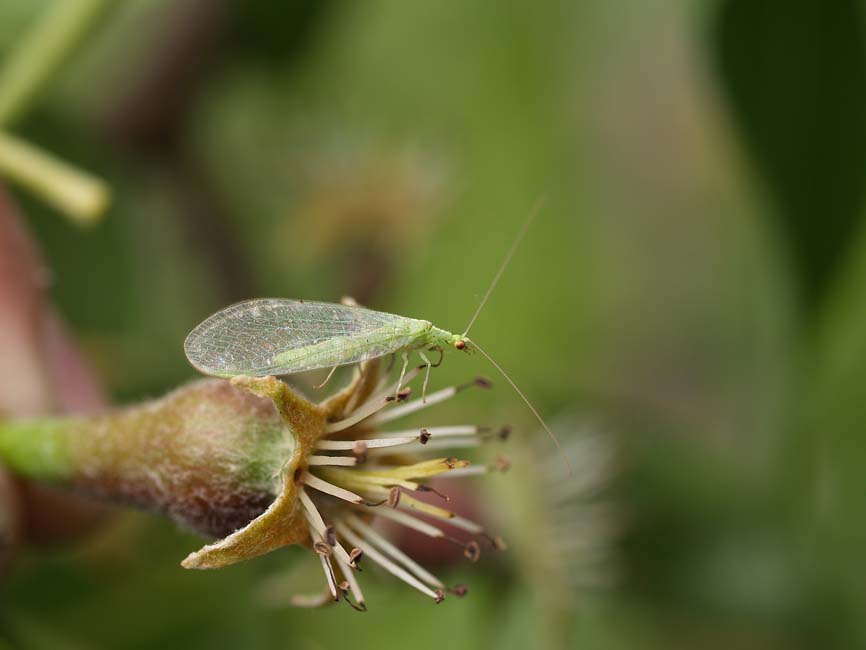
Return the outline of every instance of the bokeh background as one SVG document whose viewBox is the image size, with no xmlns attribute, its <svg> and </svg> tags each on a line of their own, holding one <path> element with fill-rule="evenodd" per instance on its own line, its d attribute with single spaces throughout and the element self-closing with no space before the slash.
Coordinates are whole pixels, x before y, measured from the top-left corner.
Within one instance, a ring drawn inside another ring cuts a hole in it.
<svg viewBox="0 0 866 650">
<path fill-rule="evenodd" d="M 866 14 L 859 0 L 547 1 L 527 3 L 306 0 L 133 0 L 101 3 L 97 18 L 37 95 L 4 128 L 107 180 L 113 202 L 99 224 L 82 229 L 25 189 L 9 187 L 51 270 L 52 297 L 115 403 L 159 396 L 194 376 L 182 354 L 183 337 L 202 317 L 239 298 L 271 295 L 337 301 L 345 293 L 374 308 L 426 319 L 460 332 L 535 199 L 545 193 L 547 202 L 473 332 L 550 417 L 587 486 L 566 509 L 549 495 L 566 491 L 550 444 L 503 381 L 490 393 L 468 395 L 434 412 L 438 421 L 512 422 L 515 434 L 504 450 L 515 464 L 510 473 L 471 483 L 471 503 L 508 538 L 510 550 L 473 566 L 430 551 L 428 561 L 451 580 L 471 583 L 471 595 L 436 606 L 393 579 L 365 574 L 370 612 L 360 615 L 345 608 L 298 610 L 263 605 L 260 587 L 308 559 L 298 548 L 210 574 L 183 571 L 178 562 L 202 541 L 155 516 L 123 512 L 81 542 L 23 549 L 0 581 L 0 648 L 543 648 L 849 648 L 866 646 L 866 238 Z M 0 65 L 38 18 L 56 7 L 47 0 L 5 0 L 0 6 Z M 451 355 L 433 377 L 437 387 L 491 371 L 481 358 Z"/>
</svg>

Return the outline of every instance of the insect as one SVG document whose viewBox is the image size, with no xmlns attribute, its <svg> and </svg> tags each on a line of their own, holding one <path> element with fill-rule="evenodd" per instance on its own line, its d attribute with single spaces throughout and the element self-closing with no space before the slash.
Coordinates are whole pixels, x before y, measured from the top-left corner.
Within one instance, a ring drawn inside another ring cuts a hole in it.
<svg viewBox="0 0 866 650">
<path fill-rule="evenodd" d="M 430 322 L 372 310 L 352 305 L 284 299 L 255 299 L 234 304 L 209 317 L 192 330 L 184 344 L 186 356 L 194 367 L 205 374 L 226 378 L 241 375 L 261 376 L 291 374 L 310 370 L 332 368 L 322 386 L 330 379 L 337 367 L 400 352 L 403 363 L 396 389 L 399 393 L 409 362 L 409 352 L 416 351 L 427 368 L 421 394 L 424 400 L 431 367 L 438 366 L 445 349 L 453 348 L 465 352 L 478 351 L 498 370 L 526 404 L 559 448 L 557 439 L 533 405 L 498 363 L 467 335 L 485 305 L 543 203 L 541 198 L 535 205 L 516 237 L 464 332 L 458 335 L 437 327 Z M 441 358 L 434 365 L 424 351 L 438 351 Z"/>
</svg>

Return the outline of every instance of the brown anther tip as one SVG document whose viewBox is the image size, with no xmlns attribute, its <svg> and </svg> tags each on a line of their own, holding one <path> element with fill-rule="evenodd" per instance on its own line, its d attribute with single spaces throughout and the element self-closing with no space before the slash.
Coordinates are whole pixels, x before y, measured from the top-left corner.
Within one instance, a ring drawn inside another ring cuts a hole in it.
<svg viewBox="0 0 866 650">
<path fill-rule="evenodd" d="M 444 590 L 438 588 L 435 592 L 436 595 L 434 601 L 437 604 L 441 603 L 445 598 L 445 594 Z"/>
<path fill-rule="evenodd" d="M 352 449 L 352 453 L 357 459 L 357 463 L 362 463 L 366 461 L 367 456 L 368 448 L 367 444 L 363 441 L 359 440 L 354 443 Z"/>
<path fill-rule="evenodd" d="M 473 380 L 475 385 L 481 388 L 486 389 L 490 389 L 493 385 L 492 383 L 488 378 L 478 376 Z"/>
<path fill-rule="evenodd" d="M 495 536 L 492 540 L 493 545 L 496 550 L 501 552 L 507 550 L 507 545 L 505 541 L 499 536 Z"/>
<path fill-rule="evenodd" d="M 470 541 L 464 548 L 464 556 L 472 562 L 476 562 L 480 557 L 480 547 L 476 541 Z"/>
<path fill-rule="evenodd" d="M 399 488 L 395 486 L 390 489 L 389 494 L 387 501 L 387 505 L 395 509 L 399 503 L 400 499 L 401 492 Z"/>
<path fill-rule="evenodd" d="M 511 466 L 511 461 L 507 457 L 503 455 L 499 455 L 496 459 L 495 464 L 496 469 L 501 472 L 505 472 L 509 470 Z"/>
<path fill-rule="evenodd" d="M 419 441 L 422 445 L 426 445 L 429 440 L 430 440 L 432 436 L 426 428 L 421 428 L 419 436 Z"/>
<path fill-rule="evenodd" d="M 340 582 L 338 586 L 339 589 L 344 593 L 348 593 L 350 587 L 348 581 L 343 580 L 345 581 Z"/>
<path fill-rule="evenodd" d="M 459 584 L 449 589 L 450 593 L 456 596 L 461 597 L 465 596 L 468 593 L 469 589 L 468 585 L 464 584 Z"/>
<path fill-rule="evenodd" d="M 350 551 L 349 556 L 352 564 L 357 565 L 363 557 L 364 553 L 362 549 L 355 547 Z"/>
<path fill-rule="evenodd" d="M 336 536 L 334 527 L 329 525 L 325 530 L 325 542 L 333 548 L 336 544 Z"/>
<path fill-rule="evenodd" d="M 397 393 L 396 397 L 398 401 L 404 401 L 410 396 L 412 391 L 411 387 L 407 387 L 402 389 Z"/>
<path fill-rule="evenodd" d="M 500 430 L 497 435 L 503 441 L 509 438 L 513 428 L 509 425 L 504 425 Z"/>
<path fill-rule="evenodd" d="M 445 465 L 450 469 L 455 469 L 458 459 L 454 457 L 449 457 L 444 460 Z"/>
<path fill-rule="evenodd" d="M 388 499 L 384 499 L 376 502 L 372 502 L 364 501 L 358 502 L 359 505 L 363 505 L 369 507 L 377 507 L 387 503 Z"/>
<path fill-rule="evenodd" d="M 320 541 L 314 543 L 313 548 L 316 553 L 320 555 L 326 556 L 330 556 L 331 552 L 330 547 L 325 543 Z"/>
</svg>

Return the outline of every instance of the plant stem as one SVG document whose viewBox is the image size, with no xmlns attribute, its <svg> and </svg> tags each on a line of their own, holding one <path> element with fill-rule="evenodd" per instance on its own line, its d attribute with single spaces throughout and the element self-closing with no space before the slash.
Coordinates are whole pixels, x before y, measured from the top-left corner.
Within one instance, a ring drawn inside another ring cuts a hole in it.
<svg viewBox="0 0 866 650">
<path fill-rule="evenodd" d="M 8 56 L 0 71 L 0 126 L 5 126 L 17 118 L 87 32 L 102 8 L 109 3 L 105 0 L 55 0 L 53 6 L 40 17 L 35 25 Z"/>
<path fill-rule="evenodd" d="M 47 202 L 68 215 L 81 224 L 90 224 L 95 222 L 104 211 L 109 199 L 109 187 L 104 181 L 68 164 L 24 141 L 10 134 L 0 131 L 0 175 L 5 176 L 30 190 Z"/>
<path fill-rule="evenodd" d="M 271 401 L 234 387 L 222 380 L 203 380 L 186 385 L 161 399 L 92 415 L 21 420 L 0 420 L 0 463 L 23 478 L 54 483 L 94 497 L 138 507 L 167 515 L 182 524 L 210 536 L 221 537 L 248 523 L 269 505 L 282 488 L 281 466 L 294 455 L 295 441 Z"/>
<path fill-rule="evenodd" d="M 64 425 L 58 421 L 46 419 L 44 420 L 32 420 L 0 422 L 0 457 L 5 465 L 14 472 L 37 480 L 56 481 L 68 478 L 72 469 L 72 464 L 69 451 L 61 434 Z"/>
</svg>

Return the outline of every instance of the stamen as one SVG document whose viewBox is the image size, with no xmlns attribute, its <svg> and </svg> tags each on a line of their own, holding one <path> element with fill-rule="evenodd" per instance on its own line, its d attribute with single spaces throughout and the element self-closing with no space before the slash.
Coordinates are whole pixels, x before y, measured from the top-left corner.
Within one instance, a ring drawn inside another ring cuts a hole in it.
<svg viewBox="0 0 866 650">
<path fill-rule="evenodd" d="M 356 603 L 357 601 L 359 611 L 366 611 L 366 606 L 363 594 L 359 584 L 350 565 L 344 562 L 341 558 L 337 557 L 337 561 L 341 572 L 348 584 L 350 590 L 354 596 Z M 357 551 L 359 558 L 362 554 L 362 550 L 355 548 L 353 554 Z"/>
<path fill-rule="evenodd" d="M 431 460 L 419 462 L 411 465 L 393 466 L 377 466 L 371 467 L 368 471 L 377 475 L 409 480 L 416 479 L 425 478 L 452 472 L 459 468 L 467 467 L 470 463 L 466 460 L 459 460 L 455 458 L 440 458 Z"/>
<path fill-rule="evenodd" d="M 390 560 L 369 543 L 364 540 L 341 521 L 337 525 L 339 533 L 354 545 L 360 547 L 371 559 L 393 575 L 432 598 L 437 602 L 440 602 L 444 595 L 441 591 L 436 591 L 432 590 L 410 573 Z"/>
<path fill-rule="evenodd" d="M 332 451 L 342 451 L 353 450 L 358 442 L 362 442 L 369 449 L 397 446 L 421 441 L 422 434 L 417 434 L 412 436 L 370 439 L 366 439 L 362 441 L 350 440 L 335 440 L 323 439 L 316 442 L 316 449 Z"/>
<path fill-rule="evenodd" d="M 356 441 L 352 448 L 352 452 L 356 458 L 358 464 L 362 464 L 366 462 L 368 449 L 367 445 L 362 441 Z"/>
<path fill-rule="evenodd" d="M 481 475 L 491 471 L 490 467 L 483 465 L 473 465 L 473 466 L 455 469 L 444 474 L 443 478 L 461 478 L 469 476 Z"/>
<path fill-rule="evenodd" d="M 361 505 L 368 505 L 365 499 L 358 495 L 343 488 L 331 484 L 313 475 L 307 471 L 304 471 L 301 477 L 301 481 L 305 484 L 317 490 L 331 495 L 349 502 Z"/>
<path fill-rule="evenodd" d="M 333 527 L 326 525 L 314 503 L 305 490 L 302 488 L 298 490 L 298 495 L 303 506 L 305 517 L 315 532 L 333 548 L 337 555 L 341 557 L 347 564 L 354 567 L 355 563 L 349 554 L 342 545 L 338 543 L 333 533 Z"/>
<path fill-rule="evenodd" d="M 397 389 L 397 384 L 395 383 L 379 391 L 356 409 L 347 417 L 341 420 L 324 425 L 326 433 L 334 433 L 347 429 L 384 408 L 394 400 L 394 393 Z M 418 368 L 414 368 L 405 374 L 404 383 L 412 381 L 418 374 Z M 408 397 L 408 392 L 404 394 Z"/>
<path fill-rule="evenodd" d="M 433 538 L 446 538 L 445 534 L 442 530 L 403 511 L 389 508 L 384 508 L 375 510 L 375 515 L 381 517 L 392 520 L 406 527 L 414 530 Z"/>
<path fill-rule="evenodd" d="M 479 447 L 482 441 L 478 436 L 473 437 L 459 438 L 458 437 L 439 440 L 433 439 L 424 446 L 423 451 L 450 449 L 459 449 Z M 419 451 L 422 449 L 420 443 L 413 446 Z"/>
<path fill-rule="evenodd" d="M 353 456 L 335 456 L 313 455 L 308 457 L 308 465 L 313 466 L 355 466 L 358 462 L 358 458 Z"/>
<path fill-rule="evenodd" d="M 401 505 L 438 518 L 447 520 L 450 522 L 454 519 L 460 519 L 452 512 L 432 505 L 414 498 L 408 495 L 404 494 L 401 500 Z"/>
<path fill-rule="evenodd" d="M 462 584 L 458 584 L 453 587 L 448 589 L 449 593 L 450 593 L 459 597 L 463 597 L 467 594 L 469 589 L 468 585 Z"/>
<path fill-rule="evenodd" d="M 435 438 L 458 435 L 458 436 L 473 435 L 488 431 L 488 428 L 471 425 L 456 425 L 454 426 L 426 427 L 419 431 L 425 431 Z M 416 433 L 419 429 L 406 429 L 406 430 L 387 432 L 377 432 L 376 436 L 380 438 L 409 436 Z"/>
<path fill-rule="evenodd" d="M 444 588 L 444 584 L 410 557 L 390 542 L 370 526 L 366 524 L 357 517 L 353 515 L 346 519 L 348 524 L 361 534 L 365 536 L 371 543 L 377 546 L 384 552 L 389 554 L 395 560 L 401 564 L 408 570 L 432 587 Z"/>
<path fill-rule="evenodd" d="M 323 553 L 317 551 L 325 574 L 327 583 L 333 599 L 335 602 L 339 601 L 339 593 L 337 589 L 336 581 L 330 561 L 329 557 Z"/>
<path fill-rule="evenodd" d="M 388 476 L 382 476 L 375 473 L 357 470 L 338 468 L 328 468 L 321 470 L 322 475 L 328 480 L 336 484 L 343 485 L 361 490 L 369 489 L 372 486 L 399 486 L 412 491 L 418 489 L 418 484 L 413 482 L 395 478 Z"/>
<path fill-rule="evenodd" d="M 376 416 L 374 420 L 375 424 L 380 424 L 391 421 L 409 414 L 429 407 L 449 399 L 465 389 L 475 386 L 485 388 L 489 388 L 491 384 L 489 381 L 483 378 L 477 378 L 471 382 L 439 390 L 432 394 L 427 396 L 426 402 L 420 399 L 414 400 L 404 405 L 392 409 Z"/>
<path fill-rule="evenodd" d="M 387 387 L 370 398 L 347 417 L 339 421 L 327 424 L 325 428 L 326 433 L 333 433 L 341 431 L 354 425 L 387 406 L 393 399 L 393 395 L 397 387 L 396 383 Z M 418 369 L 416 368 L 406 373 L 405 382 L 411 381 L 418 373 Z"/>
</svg>

